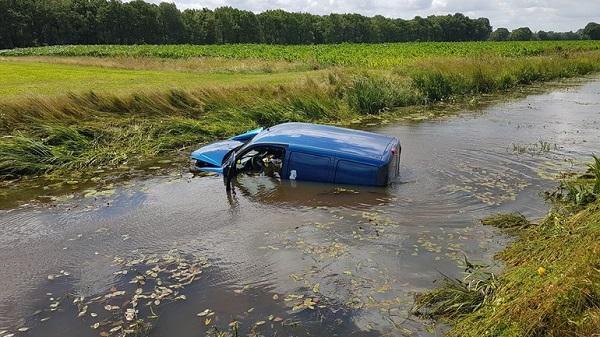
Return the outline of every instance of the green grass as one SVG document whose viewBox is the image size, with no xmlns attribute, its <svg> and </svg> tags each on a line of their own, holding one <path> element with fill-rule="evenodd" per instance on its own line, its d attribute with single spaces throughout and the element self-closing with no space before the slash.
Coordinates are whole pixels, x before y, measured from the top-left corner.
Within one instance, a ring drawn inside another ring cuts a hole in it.
<svg viewBox="0 0 600 337">
<path fill-rule="evenodd" d="M 596 196 L 585 204 L 578 203 L 574 200 L 560 200 L 547 217 L 537 225 L 528 225 L 521 215 L 497 215 L 484 220 L 485 224 L 514 229 L 519 238 L 496 256 L 506 265 L 504 272 L 494 281 L 494 287 L 482 297 L 480 290 L 468 283 L 458 280 L 443 283 L 441 287 L 417 297 L 418 309 L 435 318 L 442 319 L 451 324 L 448 336 L 475 337 L 522 337 L 595 336 L 600 330 L 600 200 Z M 586 175 L 568 180 L 572 184 L 591 186 L 600 183 L 600 175 L 595 174 L 600 165 L 595 157 L 590 171 Z M 478 277 L 478 283 L 489 284 L 490 277 Z"/>
<path fill-rule="evenodd" d="M 0 51 L 0 56 L 79 56 L 108 57 L 123 56 L 171 58 L 210 57 L 219 57 L 239 59 L 248 59 L 298 61 L 323 66 L 351 66 L 389 68 L 425 58 L 438 57 L 486 57 L 490 56 L 519 57 L 536 56 L 559 53 L 596 50 L 600 50 L 600 42 L 596 41 L 512 41 L 508 42 L 446 42 L 370 44 L 309 45 L 295 46 L 248 44 L 224 45 L 149 45 L 127 46 L 114 45 L 84 46 L 56 46 L 19 49 Z"/>
<path fill-rule="evenodd" d="M 187 89 L 218 86 L 241 86 L 255 84 L 263 84 L 286 83 L 316 75 L 312 72 L 244 73 L 216 73 L 150 70 L 134 70 L 82 65 L 55 64 L 46 62 L 10 61 L 0 59 L 0 98 L 12 98 L 35 95 L 41 96 L 48 95 L 63 95 L 70 92 L 79 93 L 92 90 L 99 93 L 124 94 L 145 91 L 165 91 L 172 88 Z"/>
</svg>

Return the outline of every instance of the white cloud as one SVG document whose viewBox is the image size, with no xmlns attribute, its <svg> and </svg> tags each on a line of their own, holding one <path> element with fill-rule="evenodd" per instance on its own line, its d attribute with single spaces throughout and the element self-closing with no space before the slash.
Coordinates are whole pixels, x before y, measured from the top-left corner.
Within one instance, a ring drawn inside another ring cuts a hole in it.
<svg viewBox="0 0 600 337">
<path fill-rule="evenodd" d="M 176 3 L 179 8 L 215 8 L 221 6 L 229 6 L 259 12 L 270 9 L 281 9 L 298 12 L 308 12 L 316 14 L 343 13 L 358 13 L 369 16 L 376 15 L 409 19 L 417 15 L 423 16 L 445 14 L 460 12 L 471 17 L 488 17 L 494 27 L 505 27 L 512 29 L 528 25 L 533 30 L 548 30 L 563 31 L 576 30 L 583 27 L 590 21 L 600 22 L 600 0 L 478 0 L 163 0 Z M 150 0 L 157 3 L 162 0 Z"/>
</svg>

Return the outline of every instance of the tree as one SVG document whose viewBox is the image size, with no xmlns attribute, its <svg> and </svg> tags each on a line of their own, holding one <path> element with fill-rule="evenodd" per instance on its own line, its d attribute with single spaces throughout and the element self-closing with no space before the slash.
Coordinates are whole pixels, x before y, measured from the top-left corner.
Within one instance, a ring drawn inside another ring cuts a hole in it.
<svg viewBox="0 0 600 337">
<path fill-rule="evenodd" d="M 460 13 L 440 16 L 419 17 L 409 20 L 387 18 L 382 16 L 368 17 L 358 14 L 332 14 L 323 16 L 306 13 L 293 13 L 280 10 L 269 10 L 259 14 L 230 7 L 222 7 L 214 10 L 204 9 L 189 9 L 181 11 L 172 3 L 163 2 L 157 5 L 140 0 L 0 0 L 0 48 L 8 48 L 60 44 L 165 44 L 184 43 L 205 44 L 228 43 L 312 44 L 349 42 L 362 43 L 425 41 L 434 41 L 529 40 L 533 38 L 553 40 L 565 39 L 600 38 L 599 24 L 591 23 L 577 33 L 539 32 L 534 35 L 529 28 L 519 28 L 511 33 L 505 28 L 500 28 L 493 32 L 489 20 L 485 18 L 472 19 Z"/>
<path fill-rule="evenodd" d="M 600 24 L 594 23 L 595 22 L 591 22 L 586 25 L 586 26 L 583 31 L 583 33 L 586 37 L 586 38 L 594 40 L 600 40 Z"/>
<path fill-rule="evenodd" d="M 511 32 L 509 39 L 515 41 L 527 41 L 532 40 L 533 36 L 533 32 L 527 27 L 523 27 L 516 29 Z"/>
<path fill-rule="evenodd" d="M 182 15 L 175 5 L 176 4 L 161 2 L 158 7 L 158 17 L 161 27 L 162 42 L 171 44 L 184 42 L 185 32 L 185 27 L 182 19 Z"/>
<path fill-rule="evenodd" d="M 198 44 L 212 44 L 216 43 L 215 19 L 214 12 L 208 9 L 197 10 L 195 9 L 188 9 L 183 12 L 182 19 L 185 31 L 185 41 L 189 43 Z"/>
<path fill-rule="evenodd" d="M 142 0 L 134 0 L 123 4 L 126 11 L 126 14 L 129 20 L 127 28 L 128 34 L 124 35 L 125 37 L 126 43 L 132 44 L 137 43 L 153 43 L 155 44 L 161 42 L 161 32 L 162 28 L 159 19 L 159 14 L 158 5 L 147 3 Z"/>
<path fill-rule="evenodd" d="M 509 39 L 511 33 L 510 32 L 507 28 L 499 28 L 490 34 L 490 35 L 489 39 L 493 41 L 505 41 Z"/>
<path fill-rule="evenodd" d="M 261 40 L 259 25 L 255 14 L 249 11 L 245 11 L 229 7 L 221 7 L 214 10 L 215 19 L 216 41 L 218 43 L 245 43 L 260 42 Z"/>
<path fill-rule="evenodd" d="M 98 31 L 98 43 L 120 44 L 131 43 L 131 38 L 128 37 L 129 33 L 128 28 L 129 28 L 131 11 L 126 8 L 119 0 L 110 0 L 107 4 L 99 9 L 97 16 L 99 33 Z"/>
</svg>

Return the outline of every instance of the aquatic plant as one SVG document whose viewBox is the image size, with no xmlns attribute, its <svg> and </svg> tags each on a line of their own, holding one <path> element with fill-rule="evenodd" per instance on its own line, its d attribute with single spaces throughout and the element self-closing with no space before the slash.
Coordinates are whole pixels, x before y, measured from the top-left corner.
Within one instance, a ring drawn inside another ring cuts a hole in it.
<svg viewBox="0 0 600 337">
<path fill-rule="evenodd" d="M 539 140 L 538 142 L 529 144 L 512 144 L 512 150 L 514 153 L 521 154 L 539 155 L 550 152 L 550 151 L 558 149 L 558 147 L 556 144 L 552 144 L 548 142 L 543 140 Z"/>
<path fill-rule="evenodd" d="M 431 291 L 417 295 L 415 299 L 414 313 L 431 318 L 442 318 L 451 319 L 474 312 L 481 308 L 484 304 L 490 302 L 498 285 L 495 274 L 487 270 L 487 266 L 473 264 L 465 257 L 464 262 L 466 267 L 465 271 L 466 275 L 462 280 L 444 275 L 439 286 Z"/>
<path fill-rule="evenodd" d="M 600 158 L 593 156 L 593 162 L 588 165 L 588 170 L 586 173 L 565 178 L 566 179 L 561 180 L 560 184 L 554 191 L 546 192 L 545 197 L 557 204 L 561 204 L 563 206 L 578 209 L 596 201 L 596 200 L 600 199 Z"/>
<path fill-rule="evenodd" d="M 503 229 L 523 229 L 530 225 L 530 222 L 526 218 L 526 217 L 519 213 L 502 213 L 489 216 L 481 220 L 482 225 L 491 226 Z"/>
</svg>

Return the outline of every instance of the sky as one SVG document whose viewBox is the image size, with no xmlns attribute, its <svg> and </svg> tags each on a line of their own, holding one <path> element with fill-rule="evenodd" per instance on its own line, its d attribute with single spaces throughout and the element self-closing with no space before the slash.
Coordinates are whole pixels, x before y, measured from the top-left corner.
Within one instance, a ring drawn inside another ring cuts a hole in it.
<svg viewBox="0 0 600 337">
<path fill-rule="evenodd" d="M 282 9 L 295 12 L 307 12 L 315 14 L 346 13 L 358 13 L 369 16 L 378 15 L 395 18 L 410 19 L 418 15 L 422 16 L 451 14 L 460 12 L 472 18 L 487 17 L 494 28 L 503 27 L 511 29 L 527 26 L 533 30 L 574 31 L 584 27 L 588 22 L 600 22 L 600 0 L 423 0 L 249 0 L 162 0 L 168 2 L 174 2 L 180 9 L 205 7 L 212 9 L 223 6 L 228 6 L 252 11 L 257 13 L 270 9 Z M 145 0 L 156 3 L 161 2 L 161 0 Z"/>
</svg>

